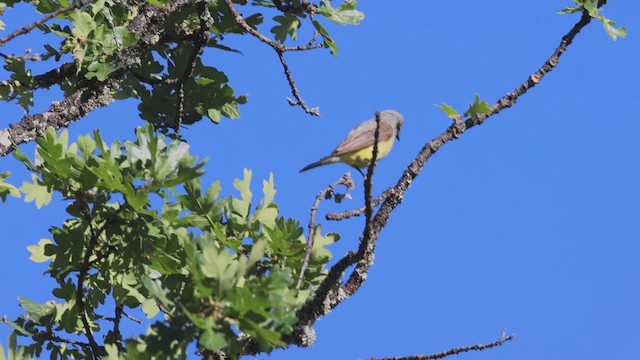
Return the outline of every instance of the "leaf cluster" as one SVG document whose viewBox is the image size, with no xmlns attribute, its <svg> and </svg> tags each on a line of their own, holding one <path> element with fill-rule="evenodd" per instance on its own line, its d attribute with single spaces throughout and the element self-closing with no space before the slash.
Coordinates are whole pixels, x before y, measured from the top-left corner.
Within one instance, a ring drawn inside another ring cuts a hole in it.
<svg viewBox="0 0 640 360">
<path fill-rule="evenodd" d="M 627 32 L 625 27 L 616 27 L 616 22 L 601 15 L 600 13 L 599 0 L 573 0 L 577 6 L 568 7 L 557 12 L 560 14 L 568 14 L 585 11 L 593 18 L 599 20 L 603 26 L 608 36 L 613 40 L 617 40 L 618 37 L 626 37 Z"/>
<path fill-rule="evenodd" d="M 33 105 L 34 91 L 58 84 L 67 98 L 79 89 L 116 80 L 109 96 L 116 99 L 138 99 L 140 117 L 152 123 L 160 130 L 171 129 L 177 130 L 179 126 L 192 124 L 205 117 L 217 124 L 223 117 L 234 119 L 240 116 L 238 106 L 247 102 L 247 95 L 237 95 L 223 71 L 214 65 L 203 62 L 202 54 L 207 50 L 241 53 L 224 44 L 227 34 L 247 34 L 246 30 L 240 25 L 224 1 L 190 2 L 178 7 L 177 2 L 164 0 L 135 1 L 97 0 L 67 11 L 72 4 L 69 0 L 40 0 L 30 3 L 39 13 L 61 12 L 52 20 L 41 24 L 36 29 L 56 40 L 41 44 L 43 52 L 38 58 L 49 63 L 70 62 L 41 75 L 35 75 L 23 56 L 3 56 L 9 79 L 0 82 L 0 100 L 14 101 L 28 112 Z M 302 18 L 309 18 L 313 27 L 322 38 L 324 46 L 337 55 L 337 45 L 326 29 L 318 20 L 320 16 L 339 24 L 358 24 L 364 16 L 356 7 L 356 0 L 346 0 L 337 8 L 332 7 L 329 1 L 323 0 L 318 5 L 296 0 L 284 1 L 254 1 L 250 9 L 257 11 L 243 19 L 249 27 L 256 29 L 263 23 L 265 10 L 283 9 L 272 17 L 275 24 L 271 29 L 277 41 L 284 43 L 288 37 L 296 41 Z M 138 25 L 146 14 L 163 14 L 162 19 L 151 28 Z M 5 7 L 12 7 L 17 1 L 0 1 L 0 17 Z M 234 0 L 234 4 L 247 5 L 247 0 Z"/>
<path fill-rule="evenodd" d="M 489 113 L 491 109 L 489 105 L 485 100 L 481 100 L 479 94 L 476 94 L 475 98 L 473 103 L 469 104 L 468 109 L 462 114 L 458 113 L 458 111 L 450 105 L 444 103 L 441 105 L 435 105 L 440 109 L 451 119 L 457 122 L 461 120 L 464 117 L 470 117 L 476 120 L 479 115 Z"/>
<path fill-rule="evenodd" d="M 29 247 L 34 262 L 48 262 L 47 274 L 58 283 L 52 294 L 56 298 L 41 305 L 21 297 L 20 302 L 26 313 L 12 321 L 2 320 L 14 328 L 16 335 L 30 338 L 31 342 L 20 348 L 26 355 L 39 356 L 45 348 L 56 358 L 103 356 L 141 358 L 185 357 L 188 345 L 197 341 L 200 350 L 222 350 L 233 356 L 243 353 L 239 335 L 250 337 L 266 352 L 285 344 L 281 339 L 292 331 L 296 321 L 295 311 L 325 276 L 325 266 L 332 256 L 325 246 L 339 239 L 336 234 L 321 235 L 319 229 L 302 290 L 295 289 L 295 281 L 301 269 L 307 243 L 298 220 L 281 217 L 274 199 L 276 192 L 272 176 L 262 184 L 262 197 L 256 204 L 250 188 L 251 172 L 246 169 L 242 179 L 235 180 L 233 185 L 240 195 L 221 198 L 222 188 L 218 181 L 203 190 L 200 180 L 204 163 L 188 153 L 188 144 L 175 140 L 168 143 L 148 125 L 137 130 L 137 140 L 106 145 L 97 130 L 92 136 L 80 136 L 77 142 L 69 144 L 66 130 L 59 135 L 49 130 L 38 142 L 34 162 L 18 150 L 14 155 L 33 172 L 33 178 L 18 188 L 27 201 L 34 201 L 38 207 L 48 204 L 55 192 L 70 203 L 65 210 L 70 217 L 61 225 L 50 229 L 51 237 Z M 144 313 L 150 324 L 145 334 L 123 338 L 121 326 L 134 311 Z M 8 193 L 15 194 L 17 188 L 1 184 Z"/>
</svg>

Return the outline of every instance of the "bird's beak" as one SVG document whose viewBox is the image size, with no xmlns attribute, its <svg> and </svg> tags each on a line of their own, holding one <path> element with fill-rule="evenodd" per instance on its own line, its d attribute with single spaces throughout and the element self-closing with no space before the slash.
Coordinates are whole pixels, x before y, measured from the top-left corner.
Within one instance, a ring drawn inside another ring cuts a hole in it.
<svg viewBox="0 0 640 360">
<path fill-rule="evenodd" d="M 399 131 L 396 135 L 396 138 L 399 142 L 400 140 Z"/>
</svg>

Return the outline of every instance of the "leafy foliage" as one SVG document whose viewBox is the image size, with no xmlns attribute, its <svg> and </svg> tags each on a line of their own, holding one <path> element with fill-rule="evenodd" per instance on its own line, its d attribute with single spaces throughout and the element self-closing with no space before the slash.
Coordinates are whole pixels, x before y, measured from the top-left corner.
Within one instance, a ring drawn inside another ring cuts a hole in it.
<svg viewBox="0 0 640 360">
<path fill-rule="evenodd" d="M 169 354 L 176 358 L 184 358 L 189 344 L 196 342 L 201 350 L 217 350 L 223 348 L 234 357 L 240 354 L 239 332 L 251 336 L 264 352 L 285 344 L 280 340 L 294 329 L 296 309 L 322 279 L 331 254 L 325 247 L 338 239 L 336 234 L 318 235 L 302 291 L 296 289 L 295 282 L 303 262 L 306 240 L 298 220 L 280 217 L 274 198 L 276 192 L 272 176 L 262 184 L 263 198 L 253 207 L 254 198 L 250 189 L 251 171 L 245 170 L 243 178 L 233 181 L 239 197 L 219 198 L 222 191 L 219 181 L 203 190 L 200 180 L 204 163 L 189 154 L 187 144 L 176 140 L 168 143 L 148 125 L 137 130 L 136 141 L 106 145 L 97 131 L 91 136 L 80 136 L 77 142 L 69 144 L 66 130 L 58 136 L 51 130 L 39 139 L 34 163 L 18 150 L 15 156 L 34 172 L 33 180 L 20 187 L 26 201 L 35 201 L 38 207 L 47 203 L 55 191 L 70 202 L 66 210 L 70 216 L 61 226 L 50 228 L 52 237 L 28 248 L 34 262 L 48 262 L 47 274 L 59 284 L 52 292 L 56 299 L 40 304 L 21 297 L 20 304 L 26 312 L 14 321 L 2 320 L 14 328 L 14 334 L 32 339 L 30 343 L 16 349 L 26 356 L 40 356 L 46 348 L 53 358 L 88 357 L 93 355 L 117 357 L 125 352 L 128 358 L 164 358 Z M 133 309 L 143 312 L 151 323 L 145 334 L 124 339 L 120 331 L 120 324 Z"/>
<path fill-rule="evenodd" d="M 626 37 L 626 31 L 625 27 L 620 27 L 616 28 L 616 22 L 599 14 L 598 0 L 573 0 L 577 6 L 568 7 L 558 12 L 560 14 L 568 14 L 577 12 L 586 11 L 591 17 L 599 20 L 602 24 L 608 36 L 613 40 L 617 40 L 618 37 Z"/>
<path fill-rule="evenodd" d="M 481 114 L 489 113 L 491 109 L 489 105 L 486 101 L 480 99 L 479 93 L 475 97 L 473 103 L 469 105 L 467 110 L 464 114 L 460 114 L 451 106 L 445 103 L 441 105 L 435 105 L 440 109 L 451 119 L 457 122 L 464 117 L 471 117 L 475 119 Z"/>
<path fill-rule="evenodd" d="M 200 54 L 206 49 L 240 53 L 224 44 L 225 34 L 246 34 L 224 1 L 210 1 L 207 5 L 187 4 L 182 10 L 173 12 L 161 23 L 153 37 L 143 36 L 136 22 L 139 15 L 172 6 L 166 1 L 135 2 L 131 1 L 99 0 L 90 2 L 84 7 L 61 13 L 54 19 L 37 27 L 42 33 L 59 38 L 58 44 L 54 41 L 42 44 L 43 52 L 39 57 L 43 60 L 59 62 L 64 59 L 72 59 L 71 67 L 60 66 L 65 71 L 34 75 L 21 56 L 4 57 L 4 68 L 10 75 L 11 80 L 0 83 L 0 100 L 14 101 L 28 112 L 33 105 L 34 91 L 51 86 L 51 82 L 59 84 L 67 97 L 91 82 L 119 81 L 110 95 L 117 99 L 138 99 L 140 117 L 154 124 L 163 131 L 195 123 L 205 117 L 218 124 L 222 117 L 233 119 L 240 117 L 238 106 L 247 102 L 247 95 L 237 95 L 223 71 L 215 66 L 204 63 Z M 338 24 L 358 24 L 365 16 L 355 8 L 356 1 L 346 0 L 336 9 L 327 0 L 318 5 L 311 5 L 315 10 L 297 10 L 274 15 L 271 30 L 277 41 L 283 43 L 289 38 L 296 42 L 298 30 L 309 13 L 316 14 L 311 23 L 333 54 L 337 54 L 337 46 L 329 33 L 318 20 L 321 16 Z M 52 13 L 70 5 L 69 1 L 44 0 L 32 3 L 40 13 Z M 265 21 L 262 11 L 243 18 L 247 25 L 255 29 Z M 253 8 L 275 8 L 272 1 L 254 1 Z M 293 10 L 305 5 L 298 1 L 279 1 Z M 16 2 L 4 0 L 0 5 L 0 16 L 6 6 L 11 6 Z M 244 5 L 247 1 L 235 0 L 237 4 Z M 63 75 L 63 80 L 50 78 Z"/>
</svg>

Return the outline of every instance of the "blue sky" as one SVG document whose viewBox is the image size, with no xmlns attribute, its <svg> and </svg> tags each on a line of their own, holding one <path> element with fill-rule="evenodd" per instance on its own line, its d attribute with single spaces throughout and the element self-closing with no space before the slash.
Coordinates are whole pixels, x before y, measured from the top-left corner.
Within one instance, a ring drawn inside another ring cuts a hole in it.
<svg viewBox="0 0 640 360">
<path fill-rule="evenodd" d="M 380 237 L 375 264 L 363 289 L 316 325 L 318 338 L 313 347 L 274 352 L 268 359 L 352 359 L 434 353 L 454 347 L 496 340 L 502 328 L 517 335 L 516 340 L 491 351 L 464 354 L 460 359 L 634 359 L 640 339 L 640 262 L 640 170 L 639 165 L 640 99 L 638 95 L 640 52 L 638 21 L 640 3 L 612 1 L 602 12 L 628 29 L 629 37 L 613 42 L 596 21 L 583 30 L 553 72 L 510 108 L 440 149 L 415 181 Z M 228 37 L 228 44 L 242 50 L 243 54 L 207 52 L 206 60 L 226 73 L 238 93 L 249 93 L 249 103 L 241 107 L 242 119 L 194 125 L 184 131 L 194 155 L 209 159 L 204 183 L 221 180 L 225 195 L 233 194 L 232 179 L 241 176 L 243 168 L 252 168 L 254 193 L 260 193 L 261 181 L 273 172 L 281 214 L 306 220 L 315 194 L 349 170 L 345 165 L 333 165 L 298 174 L 299 168 L 329 153 L 351 128 L 380 110 L 394 108 L 405 115 L 405 127 L 391 154 L 378 166 L 374 186 L 378 193 L 394 183 L 423 145 L 449 126 L 449 120 L 433 105 L 445 102 L 463 111 L 477 93 L 491 103 L 520 84 L 545 61 L 579 16 L 555 14 L 571 2 L 500 1 L 486 2 L 390 2 L 360 1 L 367 18 L 359 27 L 328 26 L 341 49 L 336 59 L 325 50 L 286 54 L 301 93 L 310 106 L 320 106 L 322 116 L 316 119 L 285 103 L 290 92 L 274 51 L 250 37 Z M 0 206 L 0 273 L 4 274 L 0 302 L 0 315 L 18 316 L 17 295 L 40 301 L 50 300 L 51 281 L 42 275 L 45 265 L 31 263 L 26 247 L 49 235 L 46 229 L 65 220 L 64 203 L 59 200 L 41 210 L 14 198 Z M 69 128 L 73 138 L 99 127 L 108 141 L 133 139 L 133 127 L 141 124 L 135 102 L 121 102 L 97 111 Z M 323 230 L 342 233 L 342 240 L 330 248 L 338 258 L 355 247 L 364 222 L 360 218 L 339 223 L 322 221 Z M 358 181 L 352 200 L 339 205 L 322 203 L 322 213 L 361 206 L 363 185 Z M 0 171 L 13 171 L 12 182 L 20 183 L 29 176 L 12 157 L 0 158 Z M 3 104 L 0 120 L 2 129 L 22 116 L 20 108 Z M 25 13 L 14 13 L 1 36 L 23 24 Z M 0 327 L 0 343 L 6 344 L 7 327 Z M 42 94 L 43 101 L 59 95 Z M 32 155 L 33 144 L 22 148 Z M 13 45 L 25 46 L 25 37 Z"/>
</svg>

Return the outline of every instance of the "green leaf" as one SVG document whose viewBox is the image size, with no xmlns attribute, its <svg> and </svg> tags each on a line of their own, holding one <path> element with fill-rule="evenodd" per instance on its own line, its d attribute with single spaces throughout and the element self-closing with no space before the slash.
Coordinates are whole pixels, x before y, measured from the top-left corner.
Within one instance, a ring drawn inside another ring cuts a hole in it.
<svg viewBox="0 0 640 360">
<path fill-rule="evenodd" d="M 148 290 L 150 295 L 152 296 L 163 305 L 166 307 L 170 307 L 174 305 L 173 301 L 169 299 L 168 292 L 166 289 L 164 289 L 160 281 L 152 278 L 148 276 L 144 276 L 141 281 L 143 286 Z"/>
<path fill-rule="evenodd" d="M 615 41 L 619 37 L 625 38 L 627 34 L 625 27 L 621 27 L 617 28 L 615 27 L 616 23 L 614 21 L 604 17 L 598 17 L 601 22 L 605 30 L 611 39 Z"/>
<path fill-rule="evenodd" d="M 583 9 L 580 7 L 567 7 L 567 8 L 560 10 L 556 13 L 561 14 L 569 14 L 581 11 Z"/>
<path fill-rule="evenodd" d="M 221 118 L 221 111 L 218 109 L 211 108 L 207 110 L 207 115 L 211 121 L 217 124 L 220 122 Z"/>
<path fill-rule="evenodd" d="M 40 323 L 48 320 L 49 316 L 55 312 L 55 308 L 51 302 L 41 305 L 34 302 L 26 298 L 18 297 L 20 302 L 20 306 L 26 310 L 26 316 L 31 320 L 37 323 Z"/>
<path fill-rule="evenodd" d="M 348 25 L 350 24 L 355 25 L 360 23 L 364 18 L 364 13 L 355 9 L 357 2 L 356 0 L 345 0 L 339 8 L 333 8 L 328 0 L 323 0 L 320 7 L 317 10 L 318 13 L 324 16 L 328 19 L 340 25 Z"/>
<path fill-rule="evenodd" d="M 52 241 L 48 239 L 41 239 L 37 245 L 31 245 L 27 247 L 27 248 L 31 255 L 29 259 L 35 262 L 40 263 L 47 261 L 55 257 L 47 254 L 46 256 L 45 246 L 52 244 Z"/>
<path fill-rule="evenodd" d="M 251 170 L 244 168 L 244 177 L 242 180 L 238 179 L 234 179 L 233 184 L 234 188 L 240 191 L 241 197 L 239 198 L 232 198 L 230 203 L 231 209 L 234 214 L 239 215 L 243 219 L 247 218 L 249 211 L 252 195 L 250 189 L 250 185 L 252 173 Z"/>
<path fill-rule="evenodd" d="M 7 194 L 17 198 L 20 198 L 20 193 L 19 189 L 12 185 L 5 182 L 3 181 L 8 178 L 11 173 L 9 172 L 4 172 L 0 173 L 0 198 L 2 199 L 2 203 L 6 201 Z"/>
<path fill-rule="evenodd" d="M 91 32 L 96 29 L 96 23 L 88 13 L 79 10 L 75 10 L 69 17 L 70 20 L 74 26 L 71 32 L 75 36 L 77 40 L 84 41 L 90 38 Z"/>
<path fill-rule="evenodd" d="M 461 116 L 453 107 L 445 103 L 441 104 L 443 105 L 434 105 L 444 112 L 447 116 L 448 117 L 453 120 L 459 119 Z"/>
<path fill-rule="evenodd" d="M 479 114 L 484 114 L 489 113 L 491 109 L 489 105 L 486 101 L 482 100 L 480 100 L 480 98 L 479 94 L 476 94 L 475 98 L 474 103 L 470 105 L 468 109 L 465 113 L 464 116 L 469 116 L 473 118 L 477 118 Z"/>
<path fill-rule="evenodd" d="M 321 23 L 316 20 L 313 20 L 312 22 L 315 28 L 320 34 L 323 38 L 324 42 L 324 46 L 325 48 L 329 48 L 331 53 L 332 54 L 337 57 L 338 51 L 337 45 L 336 43 Z"/>
<path fill-rule="evenodd" d="M 597 0 L 587 0 L 582 2 L 582 5 L 584 9 L 588 11 L 589 15 L 593 17 L 597 17 L 598 15 L 597 16 L 598 11 Z"/>
<path fill-rule="evenodd" d="M 273 202 L 276 192 L 274 184 L 273 173 L 270 173 L 268 182 L 267 180 L 263 180 L 263 192 L 264 196 L 262 204 L 262 207 L 266 207 L 268 206 Z"/>
<path fill-rule="evenodd" d="M 335 233 L 329 233 L 323 236 L 321 233 L 321 225 L 316 227 L 313 249 L 312 250 L 312 257 L 317 261 L 325 263 L 332 258 L 332 253 L 325 247 L 336 242 L 340 239 L 340 235 Z"/>
<path fill-rule="evenodd" d="M 37 167 L 36 166 L 20 148 L 16 146 L 14 146 L 14 150 L 13 154 L 16 159 L 22 163 L 31 171 L 37 171 Z"/>
<path fill-rule="evenodd" d="M 148 319 L 150 319 L 154 317 L 158 314 L 160 310 L 155 300 L 151 299 L 147 299 L 142 302 L 142 311 L 144 312 Z"/>
<path fill-rule="evenodd" d="M 166 7 L 166 4 L 167 0 L 145 0 L 149 3 L 156 6 L 161 7 Z"/>
<path fill-rule="evenodd" d="M 30 183 L 25 181 L 21 187 L 20 186 L 20 191 L 25 194 L 25 202 L 35 201 L 37 208 L 40 208 L 45 205 L 49 204 L 52 198 L 52 192 L 50 187 L 44 186 L 38 176 L 32 173 L 32 183 Z"/>
<path fill-rule="evenodd" d="M 235 119 L 240 117 L 240 113 L 236 103 L 232 102 L 228 103 L 225 103 L 220 110 L 221 113 L 225 116 L 231 119 Z"/>
<path fill-rule="evenodd" d="M 275 38 L 281 43 L 285 42 L 287 35 L 289 35 L 294 41 L 297 40 L 297 35 L 296 31 L 301 25 L 299 20 L 296 15 L 288 14 L 283 15 L 279 15 L 274 17 L 274 21 L 278 22 L 280 25 L 275 26 L 271 29 L 271 33 L 275 34 Z"/>
<path fill-rule="evenodd" d="M 90 135 L 87 134 L 83 136 L 82 135 L 78 137 L 78 141 L 77 141 L 80 151 L 83 155 L 85 158 L 90 156 L 91 155 L 92 155 L 96 148 L 96 144 L 94 140 L 92 139 Z"/>
<path fill-rule="evenodd" d="M 85 76 L 88 79 L 95 78 L 100 81 L 104 81 L 108 78 L 109 74 L 110 74 L 118 69 L 114 64 L 110 63 L 103 62 L 97 61 L 93 61 L 88 65 L 87 70 L 88 70 Z"/>
<path fill-rule="evenodd" d="M 211 329 L 207 328 L 199 337 L 198 343 L 207 349 L 211 351 L 215 351 L 220 349 L 228 344 L 224 336 L 221 334 L 215 332 Z"/>
<path fill-rule="evenodd" d="M 208 243 L 203 245 L 201 254 L 198 258 L 198 265 L 202 274 L 206 277 L 216 280 L 217 285 L 217 289 L 212 289 L 216 295 L 221 296 L 228 290 L 235 286 L 239 279 L 244 274 L 245 266 L 242 262 L 238 261 L 236 255 L 232 254 L 225 248 L 219 248 L 213 243 Z"/>
</svg>

